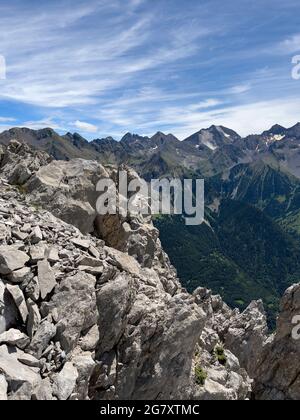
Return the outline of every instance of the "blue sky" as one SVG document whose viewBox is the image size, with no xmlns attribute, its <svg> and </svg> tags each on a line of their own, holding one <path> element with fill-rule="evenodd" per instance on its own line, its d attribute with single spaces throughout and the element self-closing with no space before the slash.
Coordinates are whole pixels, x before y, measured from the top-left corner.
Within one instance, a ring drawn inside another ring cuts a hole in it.
<svg viewBox="0 0 300 420">
<path fill-rule="evenodd" d="M 300 0 L 261 0 L 253 2 L 246 0 L 60 0 L 16 0 L 6 1 L 0 0 L 0 55 L 6 59 L 6 80 L 0 78 L 0 131 L 15 126 L 38 128 L 50 126 L 62 133 L 67 131 L 78 132 L 89 139 L 111 135 L 118 139 L 128 131 L 148 135 L 157 131 L 172 132 L 181 139 L 211 124 L 221 124 L 234 129 L 243 135 L 260 132 L 275 123 L 290 126 L 300 121 L 300 82 L 291 77 L 292 57 L 300 53 Z"/>
</svg>

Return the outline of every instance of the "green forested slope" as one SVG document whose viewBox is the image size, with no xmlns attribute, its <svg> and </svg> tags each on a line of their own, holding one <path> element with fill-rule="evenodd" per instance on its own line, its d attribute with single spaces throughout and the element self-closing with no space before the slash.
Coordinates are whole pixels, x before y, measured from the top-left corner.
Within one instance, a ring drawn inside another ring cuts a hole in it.
<svg viewBox="0 0 300 420">
<path fill-rule="evenodd" d="M 251 205 L 237 201 L 227 199 L 223 201 L 217 215 L 207 217 L 210 223 L 195 227 L 185 226 L 184 220 L 179 217 L 161 217 L 154 222 L 159 229 L 163 246 L 177 269 L 183 285 L 191 292 L 201 285 L 212 289 L 214 293 L 219 293 L 229 305 L 243 309 L 254 299 L 263 299 L 270 319 L 270 324 L 274 325 L 280 297 L 285 289 L 292 283 L 300 279 L 300 250 L 298 242 L 295 238 L 288 234 L 274 221 L 260 210 Z"/>
</svg>

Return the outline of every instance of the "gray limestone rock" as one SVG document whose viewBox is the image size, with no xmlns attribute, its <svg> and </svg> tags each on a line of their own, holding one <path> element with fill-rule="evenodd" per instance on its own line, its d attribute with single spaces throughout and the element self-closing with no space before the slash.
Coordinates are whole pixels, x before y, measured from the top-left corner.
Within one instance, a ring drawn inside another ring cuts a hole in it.
<svg viewBox="0 0 300 420">
<path fill-rule="evenodd" d="M 23 268 L 25 265 L 29 260 L 29 259 L 28 255 L 21 251 L 16 250 L 14 247 L 10 246 L 0 246 L 0 274 L 5 275 L 10 274 L 14 271 Z"/>
<path fill-rule="evenodd" d="M 41 299 L 43 299 L 43 300 L 52 292 L 56 285 L 56 282 L 55 275 L 47 260 L 43 260 L 38 262 L 38 280 L 40 292 Z"/>
<path fill-rule="evenodd" d="M 11 329 L 1 334 L 0 335 L 0 345 L 2 344 L 6 344 L 11 346 L 15 346 L 21 349 L 25 349 L 28 345 L 30 342 L 30 338 L 20 331 L 15 329 Z"/>
</svg>

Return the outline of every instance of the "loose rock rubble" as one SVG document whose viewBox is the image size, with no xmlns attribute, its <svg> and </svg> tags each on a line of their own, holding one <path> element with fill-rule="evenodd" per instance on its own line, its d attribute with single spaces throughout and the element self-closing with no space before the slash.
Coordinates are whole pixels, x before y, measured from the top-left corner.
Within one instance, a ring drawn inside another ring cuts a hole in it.
<svg viewBox="0 0 300 420">
<path fill-rule="evenodd" d="M 165 271 L 163 283 L 154 269 L 144 268 L 131 256 L 106 246 L 103 241 L 91 236 L 85 236 L 76 228 L 61 221 L 48 212 L 27 205 L 22 194 L 2 179 L 0 183 L 0 226 L 3 233 L 0 246 L 0 256 L 3 268 L 0 282 L 1 300 L 0 369 L 3 373 L 1 377 L 1 396 L 10 399 L 47 399 L 128 398 L 149 398 L 178 396 L 178 389 L 184 380 L 188 383 L 192 357 L 198 333 L 201 329 L 205 315 L 197 306 L 192 297 L 181 291 L 178 281 L 171 273 Z M 13 235 L 11 229 L 14 225 L 21 232 L 26 230 L 27 236 Z M 165 289 L 168 280 L 173 282 L 172 293 Z M 178 372 L 178 363 L 183 369 Z"/>
<path fill-rule="evenodd" d="M 299 286 L 292 287 L 284 297 L 276 334 L 268 338 L 266 320 L 261 302 L 254 302 L 243 313 L 231 309 L 217 296 L 205 289 L 198 289 L 192 296 L 183 290 L 174 270 L 160 245 L 159 236 L 150 219 L 115 216 L 99 217 L 95 214 L 95 186 L 100 177 L 117 177 L 118 169 L 106 169 L 98 163 L 79 160 L 68 162 L 54 162 L 44 153 L 38 152 L 14 141 L 1 153 L 0 178 L 0 400 L 170 399 L 231 400 L 254 398 L 261 399 L 300 399 L 299 370 L 299 343 L 290 343 L 291 316 L 299 310 Z M 137 175 L 128 169 L 129 178 Z"/>
</svg>

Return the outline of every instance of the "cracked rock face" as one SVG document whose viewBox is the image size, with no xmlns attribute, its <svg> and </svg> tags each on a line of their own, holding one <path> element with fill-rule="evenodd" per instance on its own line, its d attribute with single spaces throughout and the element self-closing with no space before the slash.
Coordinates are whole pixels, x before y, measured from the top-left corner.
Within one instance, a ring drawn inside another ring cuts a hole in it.
<svg viewBox="0 0 300 420">
<path fill-rule="evenodd" d="M 289 288 L 286 292 L 281 302 L 280 314 L 277 321 L 277 328 L 275 333 L 265 344 L 259 363 L 257 367 L 254 391 L 257 399 L 268 400 L 299 400 L 300 396 L 300 337 L 299 333 L 300 317 L 300 285 L 298 284 Z"/>
<path fill-rule="evenodd" d="M 274 336 L 268 337 L 265 314 L 261 302 L 253 302 L 243 313 L 229 308 L 221 299 L 205 289 L 199 289 L 191 296 L 181 286 L 175 271 L 161 247 L 157 232 L 149 218 L 97 217 L 95 210 L 97 195 L 95 187 L 100 178 L 110 176 L 117 178 L 119 169 L 105 168 L 98 163 L 79 159 L 68 162 L 54 162 L 44 153 L 31 150 L 25 145 L 13 142 L 6 148 L 2 148 L 0 170 L 0 400 L 76 400 L 149 399 L 242 400 L 250 398 L 251 394 L 258 399 L 300 399 L 299 367 L 300 357 L 299 341 L 291 341 L 291 319 L 300 314 L 299 284 L 289 289 L 283 299 L 277 330 Z M 138 175 L 127 168 L 129 179 Z"/>
</svg>

